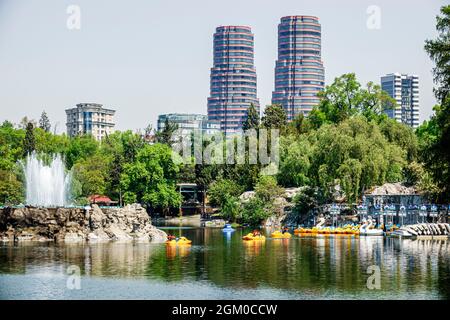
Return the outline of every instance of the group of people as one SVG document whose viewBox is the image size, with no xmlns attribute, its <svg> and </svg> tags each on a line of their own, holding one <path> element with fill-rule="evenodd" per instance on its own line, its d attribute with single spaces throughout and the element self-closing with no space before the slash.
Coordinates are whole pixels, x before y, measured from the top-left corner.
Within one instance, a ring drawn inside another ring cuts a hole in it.
<svg viewBox="0 0 450 320">
<path fill-rule="evenodd" d="M 261 236 L 261 234 L 260 230 L 255 229 L 252 233 L 254 237 L 259 236 Z M 281 229 L 282 234 L 284 234 L 289 231 L 289 228 L 285 226 Z"/>
</svg>

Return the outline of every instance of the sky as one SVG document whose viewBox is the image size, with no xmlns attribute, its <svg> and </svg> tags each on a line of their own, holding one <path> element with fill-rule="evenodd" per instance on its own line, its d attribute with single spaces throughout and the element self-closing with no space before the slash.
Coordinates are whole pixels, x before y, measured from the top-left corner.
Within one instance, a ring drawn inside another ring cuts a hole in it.
<svg viewBox="0 0 450 320">
<path fill-rule="evenodd" d="M 419 75 L 420 121 L 428 119 L 436 102 L 433 93 L 432 63 L 423 48 L 424 41 L 436 37 L 435 18 L 446 1 L 434 0 L 249 0 L 60 0 L 0 0 L 0 121 L 8 120 L 17 123 L 25 116 L 38 120 L 42 111 L 46 111 L 57 132 L 65 132 L 66 110 L 81 102 L 95 102 L 116 110 L 116 128 L 120 130 L 137 130 L 151 124 L 155 127 L 158 114 L 164 113 L 206 113 L 212 55 L 213 33 L 218 25 L 249 25 L 255 35 L 255 64 L 258 80 L 258 96 L 262 106 L 269 104 L 274 86 L 274 68 L 277 57 L 277 25 L 283 15 L 317 15 L 322 25 L 322 58 L 324 62 L 327 84 L 333 83 L 334 78 L 345 73 L 354 72 L 361 83 L 380 82 L 380 75 L 396 72 Z M 80 11 L 80 29 L 69 29 L 66 21 L 73 16 L 66 11 L 70 5 L 77 5 Z"/>
</svg>

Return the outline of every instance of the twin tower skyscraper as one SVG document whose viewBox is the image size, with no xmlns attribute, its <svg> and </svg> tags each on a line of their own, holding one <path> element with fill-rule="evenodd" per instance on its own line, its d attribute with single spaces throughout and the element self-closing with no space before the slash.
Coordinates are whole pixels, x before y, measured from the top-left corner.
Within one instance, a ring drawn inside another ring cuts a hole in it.
<svg viewBox="0 0 450 320">
<path fill-rule="evenodd" d="M 257 78 L 254 63 L 254 36 L 249 26 L 223 26 L 216 28 L 214 35 L 214 56 L 210 82 L 211 88 L 208 100 L 208 119 L 220 122 L 221 130 L 227 134 L 237 133 L 242 130 L 242 125 L 246 118 L 249 107 L 253 104 L 259 113 L 260 107 L 259 100 L 257 96 Z M 321 26 L 317 17 L 311 16 L 287 16 L 282 18 L 278 28 L 278 58 L 275 65 L 275 89 L 272 94 L 272 104 L 280 104 L 286 112 L 289 121 L 302 112 L 306 116 L 319 101 L 316 94 L 324 88 L 324 69 L 321 57 Z"/>
</svg>

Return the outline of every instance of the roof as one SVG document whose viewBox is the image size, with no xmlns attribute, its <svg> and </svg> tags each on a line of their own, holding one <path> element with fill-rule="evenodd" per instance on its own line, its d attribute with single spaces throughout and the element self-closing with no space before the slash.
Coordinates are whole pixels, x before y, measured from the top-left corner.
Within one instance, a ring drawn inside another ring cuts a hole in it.
<svg viewBox="0 0 450 320">
<path fill-rule="evenodd" d="M 386 195 L 417 195 L 421 194 L 419 193 L 414 186 L 408 187 L 399 182 L 395 183 L 387 183 L 381 186 L 377 186 L 367 192 L 366 191 L 366 195 L 373 195 L 377 196 Z"/>
<path fill-rule="evenodd" d="M 104 203 L 108 202 L 112 202 L 112 201 L 109 197 L 102 195 L 92 195 L 88 197 L 88 198 L 90 202 L 100 202 Z"/>
</svg>

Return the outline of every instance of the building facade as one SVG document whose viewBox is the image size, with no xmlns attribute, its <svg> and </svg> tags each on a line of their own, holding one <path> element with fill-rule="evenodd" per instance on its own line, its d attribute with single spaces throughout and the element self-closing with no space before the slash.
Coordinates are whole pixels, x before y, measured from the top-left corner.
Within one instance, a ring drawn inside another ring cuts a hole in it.
<svg viewBox="0 0 450 320">
<path fill-rule="evenodd" d="M 254 65 L 254 36 L 251 31 L 251 28 L 244 26 L 222 26 L 217 28 L 214 34 L 213 57 L 213 67 L 211 68 L 210 89 L 210 96 L 208 99 L 208 119 L 215 121 L 219 121 L 221 126 L 221 130 L 228 134 L 239 133 L 242 129 L 242 125 L 246 118 L 248 108 L 253 104 L 259 114 L 259 101 L 257 97 L 257 82 L 256 71 Z"/>
<path fill-rule="evenodd" d="M 106 136 L 114 132 L 115 123 L 114 120 L 115 110 L 105 109 L 101 104 L 91 103 L 80 103 L 74 108 L 68 109 L 66 110 L 67 120 L 67 124 L 66 122 L 68 136 L 73 137 L 82 134 L 91 134 L 96 140 L 101 141 Z"/>
<path fill-rule="evenodd" d="M 278 26 L 278 59 L 275 66 L 275 89 L 272 95 L 272 104 L 278 104 L 282 106 L 286 112 L 289 121 L 293 120 L 295 116 L 301 113 L 306 115 L 320 102 L 316 94 L 324 89 L 325 74 L 323 63 L 321 59 L 321 26 L 317 17 L 309 16 L 287 16 L 281 18 L 281 22 Z"/>
<path fill-rule="evenodd" d="M 417 75 L 410 75 L 397 73 L 393 73 L 381 77 L 381 84 L 382 90 L 386 91 L 390 96 L 396 100 L 396 108 L 391 110 L 386 110 L 385 113 L 390 117 L 413 128 L 419 127 L 419 80 Z"/>
<path fill-rule="evenodd" d="M 191 133 L 194 130 L 198 130 L 205 134 L 212 135 L 218 133 L 221 129 L 221 125 L 219 121 L 209 120 L 206 115 L 196 114 L 186 114 L 174 113 L 172 114 L 163 114 L 158 116 L 157 126 L 157 130 L 160 131 L 164 129 L 166 120 L 172 123 L 176 123 L 181 134 L 183 135 Z"/>
</svg>

